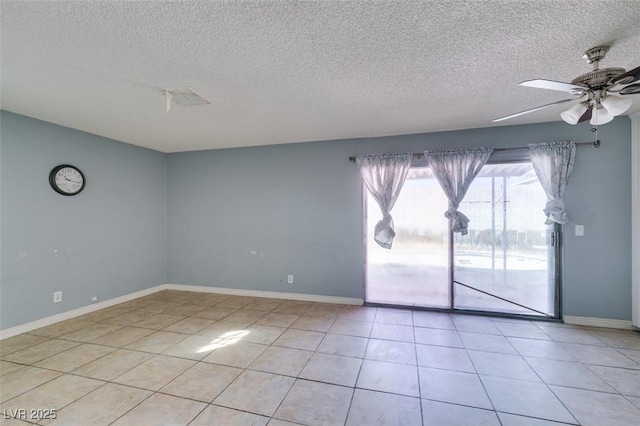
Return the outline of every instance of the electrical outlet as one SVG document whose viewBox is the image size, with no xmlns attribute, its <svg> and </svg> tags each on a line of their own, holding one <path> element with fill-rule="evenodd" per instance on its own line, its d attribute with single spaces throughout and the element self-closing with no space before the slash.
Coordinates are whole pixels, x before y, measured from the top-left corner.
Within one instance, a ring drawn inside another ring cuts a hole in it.
<svg viewBox="0 0 640 426">
<path fill-rule="evenodd" d="M 97 302 L 98 299 L 97 296 L 93 296 L 91 299 L 92 302 Z"/>
<path fill-rule="evenodd" d="M 288 275 L 288 279 L 287 280 L 288 284 L 293 284 L 293 275 Z"/>
<path fill-rule="evenodd" d="M 575 235 L 578 236 L 584 236 L 584 226 L 582 225 L 575 225 Z"/>
<path fill-rule="evenodd" d="M 53 297 L 53 301 L 54 303 L 58 303 L 62 301 L 62 291 L 56 291 L 58 292 L 54 292 Z"/>
</svg>

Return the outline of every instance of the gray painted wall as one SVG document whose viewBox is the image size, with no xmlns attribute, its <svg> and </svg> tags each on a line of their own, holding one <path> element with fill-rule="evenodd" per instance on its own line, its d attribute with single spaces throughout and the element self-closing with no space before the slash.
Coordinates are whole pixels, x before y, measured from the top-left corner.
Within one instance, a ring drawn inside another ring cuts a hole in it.
<svg viewBox="0 0 640 426">
<path fill-rule="evenodd" d="M 552 140 L 591 141 L 593 137 L 588 125 L 570 126 L 562 122 L 412 135 L 168 154 L 168 277 L 170 283 L 363 298 L 363 217 L 362 186 L 357 167 L 346 158 L 355 154 L 478 146 L 511 147 Z M 572 221 L 565 228 L 565 314 L 629 320 L 631 316 L 631 256 L 630 119 L 621 117 L 599 129 L 602 147 L 579 146 L 573 175 L 565 196 Z M 585 225 L 585 237 L 574 237 L 574 224 Z M 287 274 L 294 274 L 294 285 L 286 284 Z"/>
<path fill-rule="evenodd" d="M 0 116 L 2 261 L 0 296 L 0 328 L 6 328 L 90 304 L 92 295 L 105 300 L 167 282 L 166 275 L 166 154 L 145 149 L 3 111 Z M 54 166 L 66 163 L 76 165 L 85 173 L 87 187 L 78 196 L 66 197 L 53 192 L 48 181 L 49 173 Z M 63 301 L 53 305 L 53 291 L 63 290 Z"/>
<path fill-rule="evenodd" d="M 487 146 L 506 147 L 551 140 L 592 140 L 588 126 L 568 126 L 562 122 L 425 134 L 171 154 L 167 155 L 2 111 L 0 117 L 0 219 L 1 243 L 0 329 L 10 327 L 89 304 L 92 295 L 104 300 L 167 282 L 171 283 L 363 298 L 363 222 L 362 185 L 356 165 L 347 160 L 348 155 L 457 147 Z M 565 233 L 565 314 L 629 320 L 631 316 L 631 255 L 630 120 L 624 116 L 599 129 L 602 148 L 579 147 L 574 172 L 567 193 L 567 204 L 572 220 Z M 52 191 L 48 183 L 49 170 L 60 163 L 76 164 L 87 174 L 87 189 L 76 197 L 63 197 Z M 63 290 L 64 302 L 53 305 L 51 296 L 55 290 Z M 585 225 L 585 237 L 573 236 L 574 224 Z M 286 274 L 294 274 L 294 285 L 286 284 Z"/>
</svg>

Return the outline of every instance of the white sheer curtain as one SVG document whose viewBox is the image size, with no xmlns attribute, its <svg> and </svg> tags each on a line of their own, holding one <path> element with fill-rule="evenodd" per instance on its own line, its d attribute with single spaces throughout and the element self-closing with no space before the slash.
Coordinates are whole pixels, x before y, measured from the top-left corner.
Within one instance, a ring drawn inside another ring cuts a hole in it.
<svg viewBox="0 0 640 426">
<path fill-rule="evenodd" d="M 383 217 L 375 226 L 374 239 L 382 248 L 390 249 L 395 235 L 392 218 L 390 213 L 400 193 L 410 167 L 412 154 L 391 154 L 376 156 L 357 157 L 356 161 L 365 184 L 369 191 L 380 207 Z"/>
<path fill-rule="evenodd" d="M 425 151 L 424 155 L 436 178 L 449 200 L 449 209 L 445 212 L 445 216 L 452 221 L 452 230 L 466 236 L 469 218 L 457 210 L 473 180 L 482 168 L 493 151 L 493 148 L 473 148 L 471 149 Z"/>
<path fill-rule="evenodd" d="M 569 218 L 565 208 L 564 195 L 568 181 L 574 166 L 576 147 L 574 142 L 570 141 L 562 141 L 560 142 L 552 142 L 528 145 L 530 155 L 532 164 L 538 178 L 547 196 L 548 201 L 544 210 L 543 210 L 547 217 L 546 224 L 558 223 L 563 224 L 568 222 Z"/>
</svg>

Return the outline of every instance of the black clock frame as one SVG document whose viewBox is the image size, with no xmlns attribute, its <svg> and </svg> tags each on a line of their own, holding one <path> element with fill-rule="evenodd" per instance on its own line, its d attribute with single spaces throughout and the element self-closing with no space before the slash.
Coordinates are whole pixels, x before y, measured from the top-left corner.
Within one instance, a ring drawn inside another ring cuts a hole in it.
<svg viewBox="0 0 640 426">
<path fill-rule="evenodd" d="M 75 166 L 67 164 L 63 164 L 57 166 L 52 169 L 49 175 L 49 182 L 53 190 L 62 195 L 67 196 L 73 196 L 78 194 L 83 191 L 86 185 L 86 180 L 85 176 L 81 170 Z M 55 181 L 55 177 L 58 171 L 64 168 L 71 168 L 77 171 L 82 177 L 82 184 L 79 190 L 72 193 L 68 193 L 61 190 L 57 185 Z"/>
</svg>

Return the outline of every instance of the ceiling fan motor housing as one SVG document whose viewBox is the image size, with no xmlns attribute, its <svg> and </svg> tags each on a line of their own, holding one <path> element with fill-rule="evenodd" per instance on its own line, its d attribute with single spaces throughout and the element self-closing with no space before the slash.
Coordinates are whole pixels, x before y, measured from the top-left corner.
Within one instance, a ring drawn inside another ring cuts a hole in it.
<svg viewBox="0 0 640 426">
<path fill-rule="evenodd" d="M 616 77 L 625 73 L 627 71 L 623 68 L 612 67 L 612 68 L 597 69 L 579 76 L 572 81 L 572 84 L 583 85 L 588 87 L 591 89 L 598 89 L 605 88 L 609 85 L 611 80 Z"/>
</svg>

